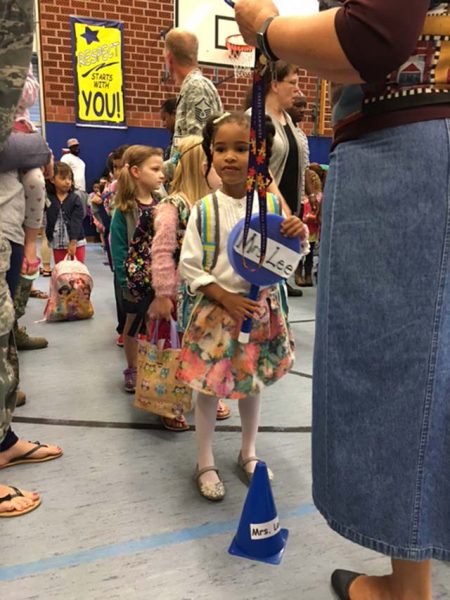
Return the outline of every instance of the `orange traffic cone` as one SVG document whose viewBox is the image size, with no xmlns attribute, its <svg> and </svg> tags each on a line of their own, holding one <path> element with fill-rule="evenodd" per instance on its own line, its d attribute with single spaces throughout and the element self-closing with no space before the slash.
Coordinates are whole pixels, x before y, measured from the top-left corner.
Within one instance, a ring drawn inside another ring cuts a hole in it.
<svg viewBox="0 0 450 600">
<path fill-rule="evenodd" d="M 286 544 L 288 535 L 288 529 L 281 529 L 272 493 L 266 464 L 260 460 L 256 466 L 251 482 L 236 535 L 229 549 L 231 555 L 273 564 L 280 564 Z"/>
</svg>

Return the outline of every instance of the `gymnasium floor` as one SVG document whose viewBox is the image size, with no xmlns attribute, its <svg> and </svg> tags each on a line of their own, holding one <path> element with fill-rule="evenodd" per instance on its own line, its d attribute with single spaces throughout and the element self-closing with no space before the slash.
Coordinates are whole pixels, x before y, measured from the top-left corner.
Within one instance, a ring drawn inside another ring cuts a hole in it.
<svg viewBox="0 0 450 600">
<path fill-rule="evenodd" d="M 22 387 L 28 396 L 27 406 L 17 409 L 14 429 L 24 438 L 62 445 L 66 454 L 60 459 L 39 465 L 21 465 L 1 472 L 2 483 L 38 490 L 43 496 L 42 506 L 30 515 L 1 521 L 0 598 L 15 600 L 259 600 L 325 600 L 334 598 L 329 586 L 330 571 L 339 567 L 380 575 L 388 569 L 388 559 L 350 543 L 331 532 L 312 504 L 310 460 L 311 384 L 315 290 L 306 288 L 304 297 L 291 300 L 291 320 L 297 343 L 297 360 L 292 373 L 264 394 L 262 424 L 257 453 L 276 471 L 273 491 L 282 527 L 290 529 L 289 540 L 282 563 L 277 567 L 232 557 L 226 552 L 235 532 L 247 489 L 236 473 L 235 462 L 239 448 L 238 415 L 236 406 L 231 419 L 217 426 L 216 459 L 228 489 L 223 503 L 211 504 L 199 497 L 192 479 L 195 441 L 193 432 L 177 434 L 161 430 L 157 418 L 131 408 L 132 397 L 122 392 L 123 351 L 115 345 L 114 299 L 111 276 L 98 246 L 88 247 L 87 262 L 95 281 L 94 301 L 96 313 L 91 321 L 59 324 L 34 323 L 41 318 L 44 301 L 31 298 L 27 315 L 22 320 L 31 334 L 47 336 L 49 348 L 21 354 Z M 435 563 L 435 600 L 450 598 L 450 564 Z M 38 286 L 45 290 L 49 280 L 39 279 Z"/>
</svg>

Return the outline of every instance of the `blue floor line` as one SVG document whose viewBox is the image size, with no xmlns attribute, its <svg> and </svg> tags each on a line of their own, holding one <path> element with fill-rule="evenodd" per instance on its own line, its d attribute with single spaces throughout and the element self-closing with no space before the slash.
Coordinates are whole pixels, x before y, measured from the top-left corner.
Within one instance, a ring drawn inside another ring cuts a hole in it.
<svg viewBox="0 0 450 600">
<path fill-rule="evenodd" d="M 222 522 L 205 524 L 191 528 L 187 528 L 176 531 L 153 535 L 136 540 L 106 545 L 77 552 L 43 559 L 38 561 L 3 567 L 0 567 L 0 581 L 8 581 L 42 573 L 114 558 L 133 555 L 147 550 L 158 549 L 168 546 L 206 538 L 227 533 L 234 533 L 237 527 L 237 521 L 233 520 Z M 301 518 L 318 512 L 312 504 L 307 504 L 281 514 L 281 519 Z"/>
</svg>

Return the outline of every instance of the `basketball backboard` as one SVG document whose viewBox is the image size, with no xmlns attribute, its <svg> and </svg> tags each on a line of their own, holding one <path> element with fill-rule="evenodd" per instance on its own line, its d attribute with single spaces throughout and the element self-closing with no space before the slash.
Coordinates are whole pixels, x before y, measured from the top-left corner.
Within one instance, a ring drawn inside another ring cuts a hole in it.
<svg viewBox="0 0 450 600">
<path fill-rule="evenodd" d="M 232 67 L 233 63 L 228 54 L 225 43 L 227 36 L 240 33 L 234 17 L 234 11 L 222 0 L 175 0 L 175 26 L 191 31 L 196 34 L 199 39 L 199 63 L 217 66 Z"/>
<path fill-rule="evenodd" d="M 229 57 L 225 42 L 227 36 L 240 33 L 234 18 L 234 10 L 227 5 L 224 0 L 175 0 L 175 26 L 191 31 L 199 37 L 199 63 L 225 67 L 233 67 L 233 60 Z M 281 14 L 310 14 L 318 11 L 319 0 L 302 0 L 296 3 L 291 0 L 274 0 Z"/>
</svg>

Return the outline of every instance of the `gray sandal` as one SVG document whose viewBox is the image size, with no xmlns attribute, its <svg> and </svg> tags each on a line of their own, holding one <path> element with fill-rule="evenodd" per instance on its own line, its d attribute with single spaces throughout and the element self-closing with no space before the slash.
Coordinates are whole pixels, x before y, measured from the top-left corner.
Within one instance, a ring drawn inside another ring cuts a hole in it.
<svg viewBox="0 0 450 600">
<path fill-rule="evenodd" d="M 197 487 L 201 496 L 210 501 L 215 502 L 223 500 L 225 493 L 225 487 L 222 480 L 220 479 L 219 470 L 214 466 L 210 466 L 199 469 L 197 464 L 194 477 Z M 220 481 L 216 483 L 212 484 L 204 484 L 200 481 L 200 477 L 205 473 L 210 471 L 215 471 L 218 476 Z"/>
<path fill-rule="evenodd" d="M 254 473 L 250 473 L 246 468 L 247 465 L 252 462 L 258 462 L 261 460 L 255 456 L 251 456 L 245 459 L 244 460 L 240 451 L 237 462 L 238 466 L 242 471 L 244 473 L 247 480 L 250 484 Z M 273 481 L 273 473 L 270 468 L 267 468 L 269 480 Z"/>
</svg>

